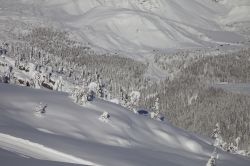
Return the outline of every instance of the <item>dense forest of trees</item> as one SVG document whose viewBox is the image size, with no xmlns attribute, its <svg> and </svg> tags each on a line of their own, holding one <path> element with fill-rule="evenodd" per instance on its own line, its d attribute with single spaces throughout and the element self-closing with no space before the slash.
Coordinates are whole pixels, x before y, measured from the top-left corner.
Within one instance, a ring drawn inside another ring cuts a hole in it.
<svg viewBox="0 0 250 166">
<path fill-rule="evenodd" d="M 238 137 L 242 137 L 240 147 L 248 147 L 250 143 L 250 135 L 249 131 L 250 121 L 250 112 L 249 108 L 250 100 L 250 96 L 242 94 L 233 93 L 222 89 L 213 87 L 213 84 L 222 82 L 233 83 L 248 83 L 250 76 L 250 49 L 244 49 L 236 52 L 212 56 L 200 56 L 200 58 L 194 58 L 194 60 L 189 62 L 189 65 L 180 65 L 178 73 L 173 80 L 166 80 L 157 85 L 153 88 L 160 100 L 160 109 L 173 124 L 186 129 L 203 135 L 210 136 L 213 126 L 218 122 L 220 123 L 222 130 L 222 135 L 227 141 L 231 142 Z M 151 108 L 155 99 L 150 97 L 144 104 Z"/>
<path fill-rule="evenodd" d="M 144 76 L 147 66 L 143 63 L 117 55 L 107 54 L 97 54 L 89 48 L 91 47 L 83 46 L 81 44 L 70 39 L 69 34 L 63 31 L 59 31 L 52 28 L 35 28 L 28 34 L 21 34 L 18 38 L 25 42 L 19 42 L 12 45 L 11 54 L 24 57 L 22 58 L 29 59 L 31 54 L 32 56 L 31 60 L 42 59 L 47 66 L 51 66 L 54 70 L 58 70 L 58 68 L 63 68 L 64 72 L 74 71 L 71 76 L 77 84 L 83 80 L 96 81 L 97 77 L 102 79 L 103 82 L 107 85 L 112 96 L 112 98 L 121 98 L 124 92 L 127 94 L 134 90 L 139 90 L 144 88 L 148 81 Z"/>
</svg>

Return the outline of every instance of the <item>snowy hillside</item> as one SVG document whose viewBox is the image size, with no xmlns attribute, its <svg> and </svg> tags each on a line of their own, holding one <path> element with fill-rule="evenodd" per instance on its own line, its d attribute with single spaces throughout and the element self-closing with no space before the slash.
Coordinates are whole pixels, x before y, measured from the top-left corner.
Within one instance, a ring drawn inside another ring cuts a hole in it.
<svg viewBox="0 0 250 166">
<path fill-rule="evenodd" d="M 0 17 L 0 24 L 5 22 L 6 18 L 10 18 L 7 23 L 11 24 L 11 21 L 20 21 L 28 23 L 33 23 L 41 21 L 48 21 L 70 31 L 75 33 L 78 38 L 86 43 L 101 49 L 106 49 L 114 52 L 121 51 L 127 53 L 140 55 L 141 53 L 150 52 L 154 50 L 160 50 L 193 47 L 199 47 L 217 45 L 220 43 L 232 43 L 245 41 L 243 37 L 232 31 L 228 32 L 223 28 L 225 24 L 233 24 L 234 22 L 249 21 L 249 8 L 250 2 L 246 0 L 236 1 L 238 0 L 224 0 L 219 3 L 209 0 L 177 0 L 179 1 L 171 0 L 167 1 L 163 0 L 74 0 L 15 0 L 9 1 L 1 0 Z"/>
<path fill-rule="evenodd" d="M 250 127 L 250 100 L 249 93 L 245 94 L 249 88 L 250 50 L 250 0 L 0 0 L 0 166 L 64 166 L 85 165 L 108 166 L 243 166 L 249 166 L 250 148 L 249 144 L 250 136 L 248 131 Z"/>
<path fill-rule="evenodd" d="M 244 22 L 249 22 L 250 20 L 250 5 L 248 0 L 237 0 L 239 1 L 233 0 L 222 0 L 220 3 L 224 5 L 227 5 L 229 9 L 229 11 L 228 13 L 224 19 L 225 22 L 227 23 Z"/>
<path fill-rule="evenodd" d="M 55 92 L 43 90 L 39 90 L 5 84 L 0 84 L 0 162 L 8 165 L 37 163 L 35 165 L 45 163 L 49 165 L 60 165 L 59 162 L 91 165 L 124 166 L 150 166 L 155 165 L 159 166 L 164 165 L 175 166 L 198 166 L 205 165 L 209 157 L 213 151 L 212 143 L 208 140 L 174 127 L 166 122 L 159 122 L 133 113 L 117 105 L 100 100 L 89 103 L 84 108 L 73 103 L 66 93 Z M 236 155 L 231 155 L 224 152 L 218 151 L 217 165 L 228 166 L 234 165 L 245 166 L 249 165 L 249 160 L 243 158 Z M 46 103 L 48 106 L 46 114 L 37 117 L 34 111 L 34 107 L 40 102 Z M 98 118 L 104 111 L 108 111 L 110 115 L 110 119 L 108 123 L 100 121 Z"/>
</svg>

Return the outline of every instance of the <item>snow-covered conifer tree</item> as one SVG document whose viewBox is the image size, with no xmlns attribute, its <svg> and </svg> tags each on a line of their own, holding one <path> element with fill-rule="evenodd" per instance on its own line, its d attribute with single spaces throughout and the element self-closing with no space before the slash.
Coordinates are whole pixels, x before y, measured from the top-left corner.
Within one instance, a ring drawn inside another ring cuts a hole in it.
<svg viewBox="0 0 250 166">
<path fill-rule="evenodd" d="M 41 85 L 40 80 L 40 76 L 41 78 L 40 73 L 36 72 L 35 71 L 33 76 L 34 84 L 34 85 L 36 89 L 39 89 Z"/>
<path fill-rule="evenodd" d="M 159 114 L 160 113 L 159 108 L 159 99 L 158 96 L 155 100 L 155 102 L 153 108 L 153 112 L 150 113 L 150 116 L 152 119 L 157 117 Z"/>
<path fill-rule="evenodd" d="M 216 158 L 213 156 L 211 156 L 208 161 L 206 165 L 207 166 L 216 166 Z"/>
<path fill-rule="evenodd" d="M 129 96 L 130 96 L 130 100 L 129 105 L 130 109 L 135 109 L 135 107 L 137 107 L 139 103 L 140 97 L 140 92 L 138 91 L 132 91 Z"/>
<path fill-rule="evenodd" d="M 227 151 L 233 153 L 235 153 L 237 151 L 237 147 L 231 142 L 228 147 Z"/>
<path fill-rule="evenodd" d="M 238 136 L 235 140 L 237 150 L 239 150 L 239 145 L 241 138 L 239 137 Z"/>
<path fill-rule="evenodd" d="M 5 71 L 3 75 L 3 83 L 10 83 L 10 72 L 9 71 Z"/>
<path fill-rule="evenodd" d="M 53 89 L 57 91 L 62 91 L 63 84 L 63 80 L 61 75 L 56 81 Z"/>
<path fill-rule="evenodd" d="M 207 163 L 206 166 L 216 166 L 216 157 L 218 160 L 218 156 L 217 149 L 215 146 L 214 150 Z"/>
<path fill-rule="evenodd" d="M 105 93 L 104 88 L 105 90 L 105 85 L 100 77 L 97 78 L 99 78 L 98 81 L 98 97 L 103 98 L 105 97 Z"/>
<path fill-rule="evenodd" d="M 104 111 L 102 114 L 101 116 L 100 114 L 99 120 L 101 120 L 103 122 L 108 122 L 110 117 L 110 114 L 108 112 Z"/>
<path fill-rule="evenodd" d="M 215 129 L 214 129 L 212 134 L 211 137 L 215 139 L 214 146 L 222 146 L 223 144 L 223 140 L 221 135 L 221 131 L 219 123 L 216 123 L 215 127 L 216 125 Z"/>
<path fill-rule="evenodd" d="M 47 104 L 42 104 L 44 103 L 40 102 L 39 105 L 38 104 L 35 108 L 35 113 L 39 113 L 42 114 L 46 113 Z"/>
</svg>

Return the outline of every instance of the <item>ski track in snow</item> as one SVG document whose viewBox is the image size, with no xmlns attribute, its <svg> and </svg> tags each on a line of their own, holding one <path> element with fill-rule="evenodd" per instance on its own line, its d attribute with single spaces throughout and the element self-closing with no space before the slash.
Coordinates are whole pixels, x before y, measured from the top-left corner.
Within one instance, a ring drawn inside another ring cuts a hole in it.
<svg viewBox="0 0 250 166">
<path fill-rule="evenodd" d="M 55 134 L 55 135 L 57 134 L 49 130 L 41 128 L 37 128 L 37 130 L 45 133 L 51 134 Z"/>
</svg>

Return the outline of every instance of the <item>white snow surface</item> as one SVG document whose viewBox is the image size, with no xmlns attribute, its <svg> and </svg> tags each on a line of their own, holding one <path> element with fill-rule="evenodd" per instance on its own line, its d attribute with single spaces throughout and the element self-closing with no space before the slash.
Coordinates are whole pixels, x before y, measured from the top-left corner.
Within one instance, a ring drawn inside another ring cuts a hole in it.
<svg viewBox="0 0 250 166">
<path fill-rule="evenodd" d="M 241 22 L 249 22 L 250 20 L 250 1 L 248 0 L 223 0 L 219 3 L 226 5 L 229 9 L 227 15 L 223 18 L 222 19 L 223 23 L 228 23 L 226 24 Z"/>
<path fill-rule="evenodd" d="M 77 38 L 97 49 L 102 49 L 114 52 L 120 51 L 138 59 L 145 58 L 145 54 L 156 50 L 160 50 L 193 47 L 201 47 L 215 45 L 221 43 L 232 43 L 244 41 L 243 37 L 233 32 L 228 32 L 223 28 L 225 24 L 231 24 L 235 22 L 250 21 L 250 12 L 249 8 L 250 4 L 250 0 L 222 0 L 218 3 L 208 0 L 114 0 L 14 0 L 8 1 L 4 0 L 0 0 L 0 23 L 20 21 L 31 23 L 47 20 L 52 23 L 56 23 L 59 27 L 73 32 Z"/>
<path fill-rule="evenodd" d="M 118 105 L 97 99 L 83 107 L 73 103 L 66 93 L 35 89 L 5 84 L 0 84 L 0 163 L 4 165 L 12 165 L 16 162 L 19 166 L 40 165 L 44 164 L 50 166 L 61 164 L 64 165 L 78 164 L 112 166 L 150 166 L 154 165 L 159 166 L 196 166 L 205 165 L 210 156 L 213 151 L 212 143 L 210 139 L 200 137 L 177 128 L 166 122 L 161 122 L 153 120 L 148 117 L 138 115 Z M 250 161 L 245 158 L 219 151 L 218 165 L 225 166 L 248 166 Z M 42 119 L 34 115 L 34 107 L 40 102 L 46 103 L 48 106 L 46 113 Z M 104 123 L 98 119 L 101 114 L 106 111 L 110 114 L 110 118 L 108 122 Z"/>
<path fill-rule="evenodd" d="M 30 141 L 15 137 L 5 134 L 0 133 L 0 141 L 1 139 L 0 146 L 2 148 L 17 152 L 26 156 L 30 156 L 36 158 L 46 160 L 56 161 L 72 163 L 83 164 L 89 165 L 93 165 L 93 163 L 86 161 L 83 160 L 67 154 L 54 150 L 44 146 L 37 143 L 30 142 Z"/>
</svg>

